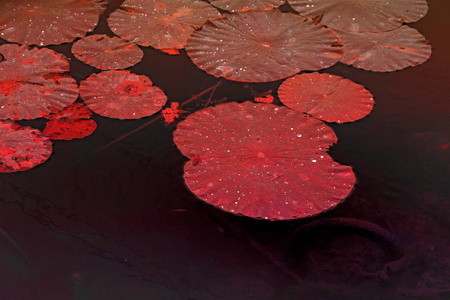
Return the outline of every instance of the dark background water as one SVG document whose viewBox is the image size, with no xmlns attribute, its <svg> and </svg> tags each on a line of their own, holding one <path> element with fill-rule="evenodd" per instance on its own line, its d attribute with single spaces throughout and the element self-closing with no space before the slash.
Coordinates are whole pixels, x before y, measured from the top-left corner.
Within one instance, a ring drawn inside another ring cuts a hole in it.
<svg viewBox="0 0 450 300">
<path fill-rule="evenodd" d="M 137 299 L 409 299 L 413 297 L 428 299 L 450 299 L 450 208 L 449 197 L 450 97 L 449 86 L 450 48 L 448 18 L 450 1 L 430 0 L 428 16 L 411 26 L 420 31 L 434 47 L 431 59 L 421 66 L 391 73 L 372 73 L 340 64 L 323 71 L 348 78 L 365 86 L 375 96 L 376 106 L 369 116 L 357 122 L 341 125 L 330 124 L 340 140 L 329 152 L 335 160 L 353 167 L 357 178 L 357 184 L 352 194 L 334 210 L 308 220 L 269 222 L 231 215 L 199 201 L 183 183 L 183 166 L 186 160 L 172 143 L 173 128 L 158 120 L 141 130 L 107 147 L 102 147 L 155 118 L 154 116 L 138 120 L 122 121 L 93 116 L 99 127 L 92 135 L 81 140 L 55 141 L 53 154 L 48 162 L 29 171 L 0 175 L 0 299 Z M 184 102 L 220 81 L 196 68 L 183 50 L 179 56 L 170 56 L 153 49 L 144 49 L 144 60 L 130 70 L 149 76 L 155 85 L 163 89 L 171 101 Z M 304 223 L 331 217 L 355 218 L 377 224 L 393 233 L 397 241 L 394 245 L 376 239 L 369 231 L 357 232 L 344 228 L 319 227 L 311 233 L 293 234 Z M 240 83 L 223 80 L 210 99 L 216 102 L 252 100 L 256 94 L 272 90 L 274 95 L 281 81 L 262 84 Z M 71 75 L 80 82 L 96 70 L 76 60 L 70 53 L 71 44 L 50 47 L 71 57 Z M 123 1 L 111 1 L 111 5 L 94 33 L 107 33 L 106 16 Z M 211 93 L 207 93 L 195 101 L 184 108 L 195 112 L 208 100 Z M 43 122 L 38 120 L 32 124 L 39 127 Z"/>
</svg>

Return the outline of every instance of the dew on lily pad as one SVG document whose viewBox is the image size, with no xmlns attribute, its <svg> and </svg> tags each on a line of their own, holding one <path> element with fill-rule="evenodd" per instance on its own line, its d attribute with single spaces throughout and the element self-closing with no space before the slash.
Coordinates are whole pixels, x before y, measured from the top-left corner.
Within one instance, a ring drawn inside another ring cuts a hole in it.
<svg viewBox="0 0 450 300">
<path fill-rule="evenodd" d="M 384 1 L 378 0 L 363 0 L 353 1 L 331 0 L 287 0 L 291 7 L 303 16 L 311 19 L 318 18 L 320 23 L 334 29 L 338 29 L 351 32 L 380 32 L 392 30 L 402 25 L 403 22 L 408 23 L 414 22 L 422 18 L 427 13 L 428 7 L 426 0 L 388 0 Z"/>
<path fill-rule="evenodd" d="M 275 220 L 300 218 L 317 214 L 335 206 L 350 193 L 356 180 L 351 167 L 338 164 L 331 159 L 325 151 L 337 140 L 332 129 L 316 119 L 288 108 L 267 104 L 245 102 L 241 104 L 235 103 L 227 103 L 204 109 L 190 115 L 183 121 L 179 123 L 174 134 L 175 143 L 182 153 L 191 160 L 185 164 L 185 182 L 189 188 L 197 197 L 226 211 L 251 217 Z"/>
<path fill-rule="evenodd" d="M 27 170 L 45 162 L 50 156 L 52 152 L 52 143 L 50 139 L 42 135 L 40 131 L 27 126 L 21 126 L 9 121 L 0 121 L 0 173 L 8 173 Z"/>
<path fill-rule="evenodd" d="M 83 38 L 74 43 L 72 47 L 72 52 L 76 58 L 84 62 L 85 63 L 102 70 L 109 69 L 124 69 L 133 66 L 142 60 L 144 53 L 136 44 L 117 37 L 109 37 L 104 34 L 95 34 Z"/>
<path fill-rule="evenodd" d="M 221 9 L 233 12 L 241 11 L 256 10 L 269 10 L 279 6 L 283 4 L 286 0 L 210 0 L 211 4 Z"/>
<path fill-rule="evenodd" d="M 99 16 L 103 11 L 105 7 L 106 1 L 102 0 L 19 0 L 10 1 L 0 1 L 0 37 L 12 42 L 31 45 L 49 45 L 65 43 L 73 41 L 75 38 L 84 36 L 88 32 L 94 29 L 98 22 Z"/>
<path fill-rule="evenodd" d="M 20 46 L 11 44 L 0 45 L 0 53 L 3 57 L 3 61 L 0 62 L 0 119 L 8 119 L 17 120 L 38 118 L 48 114 L 53 111 L 60 110 L 74 102 L 78 96 L 78 86 L 75 80 L 69 76 L 64 74 L 69 71 L 69 64 L 67 58 L 63 55 L 49 49 L 44 49 L 30 48 L 26 46 Z"/>
<path fill-rule="evenodd" d="M 332 31 L 294 14 L 282 12 L 278 10 L 262 11 L 251 11 L 229 15 L 222 19 L 209 22 L 191 35 L 186 46 L 186 50 L 193 61 L 198 67 L 215 76 L 237 81 L 252 82 L 268 82 L 288 77 L 305 70 L 316 70 L 330 67 L 339 61 L 343 54 L 343 50 L 338 38 Z"/>
<path fill-rule="evenodd" d="M 46 125 L 46 126 L 42 134 L 54 140 L 65 140 L 80 139 L 90 135 L 96 129 L 97 125 L 95 121 L 91 119 L 92 112 L 87 106 L 81 103 L 75 103 L 58 112 L 51 114 L 45 117 L 50 120 Z"/>
<path fill-rule="evenodd" d="M 428 60 L 431 55 L 432 49 L 425 37 L 415 29 L 405 25 L 389 32 L 371 33 L 353 33 L 341 31 L 336 31 L 341 38 L 345 48 L 345 52 L 341 62 L 361 69 L 377 72 L 390 72 L 421 64 Z"/>
<path fill-rule="evenodd" d="M 306 113 L 324 121 L 342 123 L 355 121 L 364 117 L 370 113 L 373 107 L 374 103 L 372 94 L 362 86 L 348 79 L 343 78 L 339 76 L 314 72 L 301 74 L 287 79 L 282 83 L 278 91 L 278 95 L 281 102 L 287 106 L 297 111 Z"/>
<path fill-rule="evenodd" d="M 167 101 L 166 95 L 160 88 L 153 86 L 151 81 L 147 76 L 134 74 L 129 71 L 110 70 L 97 74 L 93 74 L 80 84 L 80 96 L 91 110 L 100 115 L 111 118 L 124 119 L 137 119 L 154 114 L 160 110 Z"/>
<path fill-rule="evenodd" d="M 123 38 L 134 42 L 143 46 L 150 46 L 173 54 L 177 54 L 177 49 L 181 49 L 185 46 L 187 39 L 194 30 L 200 27 L 208 20 L 219 18 L 221 17 L 220 12 L 207 3 L 202 1 L 194 0 L 125 0 L 120 8 L 111 14 L 108 20 L 109 26 L 113 32 Z"/>
</svg>

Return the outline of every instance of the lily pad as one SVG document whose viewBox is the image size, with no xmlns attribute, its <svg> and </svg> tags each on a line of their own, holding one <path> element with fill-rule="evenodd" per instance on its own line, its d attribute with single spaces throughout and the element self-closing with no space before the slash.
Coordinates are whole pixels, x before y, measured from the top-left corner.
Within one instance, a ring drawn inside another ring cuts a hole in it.
<svg viewBox="0 0 450 300">
<path fill-rule="evenodd" d="M 99 19 L 99 15 L 103 12 L 106 7 L 106 1 L 102 0 L 19 0 L 10 1 L 0 1 L 0 37 L 12 42 L 23 44 L 44 46 L 72 42 L 75 38 L 84 36 L 87 32 L 92 31 L 97 24 Z"/>
<path fill-rule="evenodd" d="M 431 55 L 432 49 L 428 42 L 417 30 L 405 25 L 389 32 L 371 33 L 353 33 L 341 31 L 336 31 L 341 38 L 345 48 L 345 53 L 340 62 L 365 70 L 377 72 L 390 72 L 410 67 L 419 65 L 428 60 Z"/>
<path fill-rule="evenodd" d="M 283 4 L 286 0 L 210 0 L 211 4 L 221 9 L 233 12 L 239 12 L 251 10 L 269 10 L 279 6 Z"/>
<path fill-rule="evenodd" d="M 251 11 L 229 15 L 222 19 L 209 22 L 191 35 L 186 46 L 188 54 L 197 66 L 212 75 L 236 81 L 253 82 L 268 82 L 288 77 L 305 70 L 317 70 L 329 67 L 338 62 L 342 56 L 343 50 L 338 38 L 332 31 L 292 13 L 283 13 L 277 9 L 263 12 Z"/>
<path fill-rule="evenodd" d="M 46 118 L 50 120 L 46 125 L 46 126 L 42 134 L 54 140 L 65 140 L 80 139 L 90 135 L 96 129 L 97 125 L 94 120 L 90 119 L 92 114 L 91 110 L 81 103 L 75 103 L 58 112 L 46 116 Z"/>
<path fill-rule="evenodd" d="M 374 103 L 372 94 L 362 86 L 348 79 L 329 74 L 322 74 L 316 72 L 297 75 L 286 80 L 282 83 L 278 91 L 280 101 L 287 106 L 297 111 L 306 113 L 324 121 L 342 123 L 355 121 L 364 117 L 370 113 L 373 107 Z"/>
<path fill-rule="evenodd" d="M 325 151 L 337 140 L 331 128 L 316 119 L 290 109 L 269 104 L 246 102 L 241 104 L 235 103 L 228 103 L 207 108 L 190 115 L 183 121 L 179 123 L 174 135 L 174 141 L 182 153 L 190 159 L 185 166 L 185 181 L 190 190 L 199 198 L 226 211 L 251 217 L 275 220 L 300 218 L 317 214 L 334 207 L 351 192 L 356 179 L 351 168 L 334 162 Z"/>
<path fill-rule="evenodd" d="M 42 135 L 39 130 L 34 129 L 30 127 L 21 126 L 12 122 L 8 122 L 0 121 L 0 173 L 8 173 L 28 170 L 36 166 L 45 162 L 50 156 L 52 152 L 52 143 L 50 139 Z"/>
<path fill-rule="evenodd" d="M 78 96 L 78 86 L 75 80 L 69 76 L 64 74 L 69 71 L 69 64 L 67 58 L 63 55 L 49 49 L 44 49 L 30 48 L 26 46 L 20 46 L 12 44 L 0 45 L 0 54 L 3 56 L 4 60 L 0 62 L 0 119 L 22 120 L 23 119 L 33 119 L 45 116 L 51 112 L 60 110 L 66 107 L 75 101 Z"/>
<path fill-rule="evenodd" d="M 136 44 L 117 37 L 109 37 L 103 34 L 98 34 L 96 35 L 91 35 L 83 38 L 74 43 L 72 47 L 72 52 L 76 58 L 84 62 L 85 63 L 102 70 L 109 69 L 124 69 L 133 66 L 142 60 L 144 53 Z"/>
<path fill-rule="evenodd" d="M 200 27 L 208 20 L 222 17 L 219 11 L 204 1 L 192 0 L 125 0 L 120 8 L 111 14 L 108 20 L 109 26 L 113 32 L 123 38 L 134 42 L 143 46 L 150 46 L 174 54 L 179 49 L 184 48 L 187 40 L 190 35 L 195 29 Z"/>
<path fill-rule="evenodd" d="M 151 80 L 144 75 L 140 75 L 134 74 L 129 71 L 123 71 L 111 70 L 97 74 L 93 74 L 80 84 L 80 95 L 91 110 L 100 115 L 111 118 L 124 119 L 136 119 L 152 115 L 159 111 L 167 101 L 167 97 L 161 89 L 152 85 Z"/>
<path fill-rule="evenodd" d="M 317 19 L 322 24 L 334 29 L 338 29 L 351 32 L 379 32 L 388 31 L 397 28 L 403 24 L 403 22 L 408 23 L 414 22 L 422 18 L 427 13 L 428 7 L 426 0 L 344 0 L 288 0 L 289 4 L 304 17 Z"/>
</svg>

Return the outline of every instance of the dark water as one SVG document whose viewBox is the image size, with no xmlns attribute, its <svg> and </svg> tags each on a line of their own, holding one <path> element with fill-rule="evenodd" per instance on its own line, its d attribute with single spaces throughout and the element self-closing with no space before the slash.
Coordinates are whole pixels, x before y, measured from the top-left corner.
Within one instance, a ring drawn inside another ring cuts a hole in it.
<svg viewBox="0 0 450 300">
<path fill-rule="evenodd" d="M 94 134 L 81 140 L 55 142 L 53 155 L 49 161 L 31 171 L 0 175 L 0 299 L 112 299 L 412 299 L 450 299 L 450 204 L 449 200 L 450 94 L 449 90 L 450 44 L 448 37 L 448 14 L 450 2 L 442 0 L 429 0 L 429 15 L 414 25 L 433 45 L 433 56 L 424 65 L 388 74 L 362 71 L 338 63 L 326 72 L 346 77 L 363 85 L 374 94 L 376 102 L 375 110 L 363 120 L 345 125 L 332 125 L 340 141 L 329 152 L 336 161 L 353 166 L 358 181 L 353 193 L 334 210 L 310 220 L 271 222 L 250 219 L 225 213 L 197 199 L 184 185 L 182 176 L 185 159 L 173 145 L 171 128 L 158 121 L 106 148 L 101 147 L 146 123 L 155 117 L 132 121 L 121 121 L 94 116 L 99 125 Z M 170 56 L 153 49 L 144 49 L 144 60 L 130 70 L 149 76 L 155 85 L 163 89 L 171 101 L 183 102 L 220 81 L 196 68 L 184 52 L 177 56 Z M 237 83 L 224 80 L 211 97 L 215 101 L 241 101 L 254 98 L 254 94 L 277 89 L 281 81 L 263 84 Z M 325 218 L 355 218 L 379 225 L 392 233 L 396 241 L 380 238 L 381 233 L 371 229 L 357 231 L 344 227 L 317 226 L 312 230 L 295 231 L 306 223 Z M 80 81 L 96 70 L 70 56 L 70 44 L 52 47 L 71 57 L 72 76 Z M 197 110 L 208 100 L 210 92 L 186 106 L 192 111 Z M 104 15 L 95 33 L 108 33 Z M 121 2 L 113 0 L 108 13 Z"/>
</svg>

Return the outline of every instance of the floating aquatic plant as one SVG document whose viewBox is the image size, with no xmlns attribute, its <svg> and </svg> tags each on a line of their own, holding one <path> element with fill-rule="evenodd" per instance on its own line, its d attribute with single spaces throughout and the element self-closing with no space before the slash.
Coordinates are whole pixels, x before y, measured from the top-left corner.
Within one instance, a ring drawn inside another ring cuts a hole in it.
<svg viewBox="0 0 450 300">
<path fill-rule="evenodd" d="M 294 14 L 283 13 L 278 10 L 272 10 L 263 12 L 251 11 L 229 15 L 222 19 L 209 22 L 191 35 L 186 46 L 186 50 L 193 61 L 198 67 L 215 76 L 237 81 L 252 82 L 266 82 L 273 81 L 291 76 L 301 71 L 323 69 L 331 66 L 338 62 L 342 56 L 343 50 L 338 38 L 332 31 Z"/>
<path fill-rule="evenodd" d="M 150 46 L 162 50 L 171 54 L 177 54 L 179 49 L 184 48 L 187 40 L 191 33 L 197 28 L 201 27 L 207 20 L 216 19 L 221 17 L 219 11 L 204 1 L 192 0 L 125 0 L 120 8 L 111 14 L 108 20 L 109 26 L 114 33 L 126 39 L 143 46 Z"/>
<path fill-rule="evenodd" d="M 286 0 L 210 0 L 210 3 L 218 8 L 232 12 L 239 12 L 251 10 L 269 10 L 279 6 L 283 4 Z"/>
<path fill-rule="evenodd" d="M 50 156 L 52 152 L 52 143 L 50 139 L 42 135 L 40 131 L 27 126 L 21 126 L 10 121 L 0 121 L 0 173 L 7 173 L 28 170 L 46 161 Z"/>
<path fill-rule="evenodd" d="M 402 25 L 403 22 L 408 23 L 414 22 L 422 18 L 427 12 L 428 8 L 426 0 L 360 0 L 356 1 L 328 0 L 288 0 L 288 3 L 303 16 L 309 18 L 316 18 L 322 24 L 334 29 L 338 29 L 351 32 L 380 32 L 392 30 Z"/>
<path fill-rule="evenodd" d="M 247 102 L 240 104 L 231 102 L 204 109 L 190 115 L 183 121 L 179 123 L 174 134 L 174 141 L 182 153 L 191 160 L 185 164 L 185 181 L 190 190 L 201 199 L 229 212 L 257 218 L 275 220 L 300 218 L 317 214 L 335 206 L 350 193 L 356 180 L 351 168 L 334 162 L 325 151 L 337 140 L 332 130 L 320 121 L 290 109 L 269 104 L 262 104 Z"/>
<path fill-rule="evenodd" d="M 80 96 L 91 110 L 100 115 L 111 118 L 124 119 L 137 119 L 155 114 L 163 107 L 167 100 L 166 96 L 160 88 L 153 86 L 151 81 L 147 76 L 134 74 L 129 71 L 123 71 L 111 70 L 97 74 L 93 74 L 80 84 Z"/>
<path fill-rule="evenodd" d="M 278 91 L 278 95 L 281 102 L 287 106 L 297 111 L 307 113 L 323 121 L 342 123 L 355 121 L 364 117 L 370 113 L 373 107 L 374 103 L 372 94 L 361 85 L 357 84 L 350 80 L 334 75 L 314 72 L 297 75 L 287 79 L 282 83 Z"/>
<path fill-rule="evenodd" d="M 83 38 L 74 43 L 72 47 L 72 52 L 76 58 L 84 62 L 85 63 L 102 70 L 113 69 L 124 69 L 133 66 L 142 60 L 144 53 L 136 44 L 117 37 L 109 37 L 104 34 L 95 34 Z"/>
<path fill-rule="evenodd" d="M 362 69 L 377 72 L 390 72 L 422 64 L 431 56 L 431 47 L 426 39 L 417 30 L 405 25 L 391 31 L 376 33 L 353 33 L 341 31 L 336 31 L 341 38 L 345 48 L 345 53 L 340 62 Z"/>
<path fill-rule="evenodd" d="M 71 42 L 76 38 L 83 36 L 97 25 L 100 15 L 106 7 L 106 1 L 102 0 L 16 0 L 12 1 L 0 1 L 0 37 L 12 42 L 23 44 L 43 46 Z"/>
<path fill-rule="evenodd" d="M 23 119 L 34 119 L 62 109 L 74 102 L 78 96 L 78 86 L 75 80 L 66 74 L 69 70 L 69 62 L 65 56 L 50 49 L 39 49 L 11 44 L 0 45 L 0 53 L 3 57 L 3 61 L 0 62 L 0 119 L 22 120 Z"/>
<path fill-rule="evenodd" d="M 58 112 L 51 114 L 45 117 L 49 119 L 43 132 L 44 135 L 54 140 L 65 140 L 80 139 L 90 135 L 96 129 L 97 125 L 94 120 L 90 119 L 92 114 L 91 110 L 81 103 L 75 103 Z"/>
</svg>

